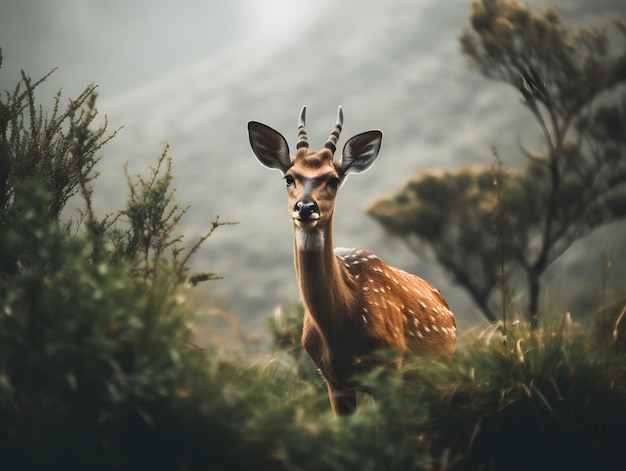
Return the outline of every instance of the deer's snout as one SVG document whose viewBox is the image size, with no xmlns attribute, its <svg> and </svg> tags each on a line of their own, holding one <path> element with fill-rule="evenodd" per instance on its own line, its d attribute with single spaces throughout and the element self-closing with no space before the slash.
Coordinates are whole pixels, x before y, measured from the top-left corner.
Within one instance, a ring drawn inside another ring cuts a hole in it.
<svg viewBox="0 0 626 471">
<path fill-rule="evenodd" d="M 319 214 L 319 210 L 316 203 L 311 201 L 307 201 L 301 200 L 296 203 L 293 211 L 297 214 L 300 219 L 309 219 L 314 214 Z"/>
</svg>

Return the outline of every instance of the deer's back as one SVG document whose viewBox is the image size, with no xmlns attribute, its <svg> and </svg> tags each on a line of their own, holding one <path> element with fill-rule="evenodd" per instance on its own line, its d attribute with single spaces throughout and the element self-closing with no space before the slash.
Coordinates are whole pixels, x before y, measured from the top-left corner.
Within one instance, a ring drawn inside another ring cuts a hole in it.
<svg viewBox="0 0 626 471">
<path fill-rule="evenodd" d="M 440 292 L 429 283 L 419 277 L 397 268 L 388 266 L 379 258 L 368 250 L 337 248 L 334 253 L 345 268 L 352 282 L 356 300 L 356 311 L 353 316 L 376 341 L 379 348 L 395 348 L 402 352 L 418 354 L 453 354 L 456 344 L 456 326 L 453 314 Z"/>
</svg>

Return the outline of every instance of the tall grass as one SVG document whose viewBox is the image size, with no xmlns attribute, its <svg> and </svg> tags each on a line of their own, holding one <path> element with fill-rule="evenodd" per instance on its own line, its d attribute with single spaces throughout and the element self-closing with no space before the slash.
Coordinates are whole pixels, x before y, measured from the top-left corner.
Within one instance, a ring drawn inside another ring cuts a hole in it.
<svg viewBox="0 0 626 471">
<path fill-rule="evenodd" d="M 597 333 L 575 323 L 566 315 L 535 332 L 530 331 L 525 324 L 509 326 L 507 339 L 501 336 L 496 326 L 466 336 L 454 362 L 449 365 L 414 365 L 413 370 L 422 386 L 420 398 L 428 404 L 431 416 L 428 427 L 438 446 L 449 447 L 468 469 L 478 469 L 485 466 L 496 469 L 619 469 L 626 461 L 619 450 L 626 439 L 626 407 L 624 401 L 626 390 L 626 364 L 623 352 L 600 341 Z"/>
<path fill-rule="evenodd" d="M 506 338 L 501 325 L 495 324 L 466 333 L 461 339 L 456 356 L 452 362 L 442 362 L 431 359 L 410 359 L 399 372 L 380 369 L 358 378 L 363 385 L 375 391 L 376 402 L 366 402 L 355 416 L 330 422 L 337 431 L 334 435 L 325 434 L 323 443 L 317 443 L 316 457 L 321 459 L 328 454 L 334 461 L 311 461 L 308 467 L 305 455 L 298 463 L 304 469 L 475 469 L 621 469 L 626 463 L 620 448 L 626 443 L 626 366 L 619 312 L 595 327 L 574 323 L 568 314 L 557 316 L 545 312 L 547 322 L 538 330 L 531 330 L 527 324 L 516 322 L 508 326 Z M 306 428 L 320 428 L 320 417 L 307 417 Z M 290 339 L 294 328 L 283 324 L 284 331 Z M 617 333 L 614 341 L 606 342 L 608 331 Z M 289 345 L 299 362 L 298 346 Z M 353 453 L 359 457 L 360 462 L 349 462 Z M 269 325 L 276 327 L 275 319 Z"/>
</svg>

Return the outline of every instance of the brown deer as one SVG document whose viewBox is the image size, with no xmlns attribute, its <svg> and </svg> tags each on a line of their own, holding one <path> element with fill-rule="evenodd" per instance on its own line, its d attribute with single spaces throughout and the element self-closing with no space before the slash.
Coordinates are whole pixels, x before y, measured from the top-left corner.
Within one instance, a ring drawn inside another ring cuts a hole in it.
<svg viewBox="0 0 626 471">
<path fill-rule="evenodd" d="M 302 344 L 326 380 L 331 407 L 335 415 L 352 413 L 356 407 L 356 389 L 352 381 L 353 375 L 366 371 L 374 365 L 371 352 L 381 349 L 394 349 L 397 353 L 397 366 L 405 354 L 432 354 L 452 356 L 456 345 L 456 327 L 453 315 L 439 291 L 421 278 L 387 265 L 372 253 L 362 249 L 333 248 L 333 217 L 337 193 L 348 174 L 364 172 L 373 164 L 381 148 L 382 132 L 374 129 L 357 135 L 346 141 L 340 161 L 334 161 L 334 154 L 343 123 L 343 111 L 339 106 L 337 122 L 322 150 L 316 151 L 309 149 L 305 123 L 306 106 L 300 114 L 296 157 L 291 157 L 287 141 L 279 132 L 260 122 L 249 121 L 248 129 L 251 146 L 258 160 L 266 167 L 283 172 L 288 194 L 288 208 L 293 227 L 295 268 L 305 309 Z"/>
</svg>

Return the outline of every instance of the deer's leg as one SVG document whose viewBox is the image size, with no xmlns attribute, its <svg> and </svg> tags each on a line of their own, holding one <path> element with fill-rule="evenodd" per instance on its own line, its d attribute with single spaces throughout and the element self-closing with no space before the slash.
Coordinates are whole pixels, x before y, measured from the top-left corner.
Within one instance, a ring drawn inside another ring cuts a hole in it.
<svg viewBox="0 0 626 471">
<path fill-rule="evenodd" d="M 356 411 L 357 398 L 356 391 L 331 386 L 331 382 L 327 382 L 328 392 L 331 408 L 335 416 L 348 415 Z"/>
</svg>

